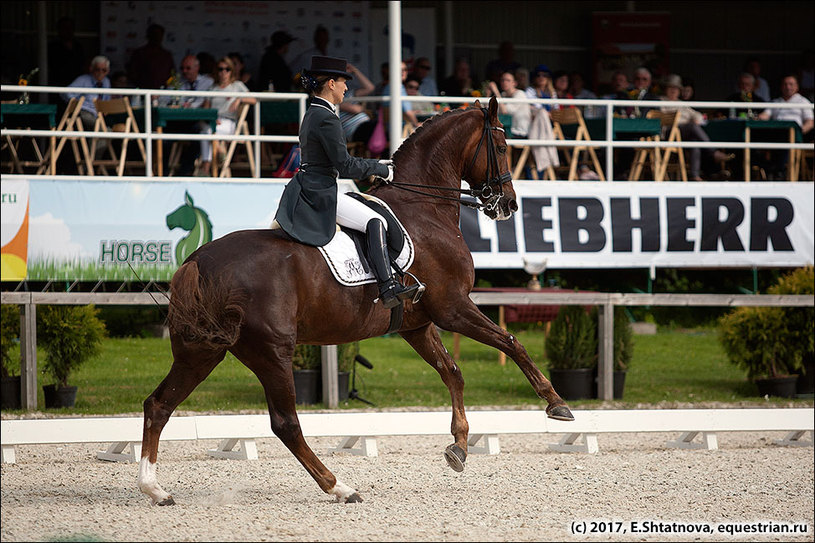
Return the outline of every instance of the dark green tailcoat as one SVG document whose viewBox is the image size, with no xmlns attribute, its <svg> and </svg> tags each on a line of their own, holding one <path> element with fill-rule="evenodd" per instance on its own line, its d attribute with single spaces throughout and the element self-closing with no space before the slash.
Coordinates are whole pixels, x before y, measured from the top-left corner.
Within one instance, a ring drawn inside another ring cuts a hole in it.
<svg viewBox="0 0 815 543">
<path fill-rule="evenodd" d="M 301 168 L 285 187 L 275 218 L 283 230 L 293 238 L 308 245 L 321 246 L 329 242 L 334 236 L 336 229 L 337 182 L 338 175 L 344 178 L 362 179 L 372 175 L 387 177 L 389 168 L 376 160 L 353 157 L 348 154 L 341 123 L 330 104 L 320 98 L 313 98 L 301 124 L 299 135 L 301 150 Z"/>
</svg>

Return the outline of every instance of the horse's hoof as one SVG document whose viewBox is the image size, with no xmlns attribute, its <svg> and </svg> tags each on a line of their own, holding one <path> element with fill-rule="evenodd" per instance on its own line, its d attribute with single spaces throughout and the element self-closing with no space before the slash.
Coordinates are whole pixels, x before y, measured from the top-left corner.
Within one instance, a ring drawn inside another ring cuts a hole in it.
<svg viewBox="0 0 815 543">
<path fill-rule="evenodd" d="M 574 417 L 568 407 L 564 405 L 560 405 L 547 410 L 548 417 L 556 420 L 567 421 L 575 421 Z"/>
<path fill-rule="evenodd" d="M 356 492 L 355 492 L 346 498 L 345 503 L 361 503 L 363 500 L 360 495 Z"/>
<path fill-rule="evenodd" d="M 159 506 L 168 506 L 175 505 L 175 503 L 172 497 L 173 496 L 168 496 L 168 497 L 161 501 L 156 504 Z"/>
<path fill-rule="evenodd" d="M 464 463 L 466 459 L 466 452 L 457 445 L 453 444 L 448 446 L 444 452 L 445 459 L 450 467 L 457 472 L 462 472 L 465 466 Z"/>
</svg>

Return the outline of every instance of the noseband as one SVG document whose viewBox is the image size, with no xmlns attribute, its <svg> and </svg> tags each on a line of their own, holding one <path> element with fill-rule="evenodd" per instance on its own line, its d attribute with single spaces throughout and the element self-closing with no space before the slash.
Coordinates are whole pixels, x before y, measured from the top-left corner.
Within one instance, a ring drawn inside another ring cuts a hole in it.
<svg viewBox="0 0 815 543">
<path fill-rule="evenodd" d="M 470 173 L 486 140 L 487 162 L 486 179 L 479 188 L 464 189 L 451 187 L 395 182 L 389 184 L 410 192 L 459 202 L 466 206 L 487 211 L 494 211 L 503 195 L 503 185 L 511 180 L 511 175 L 509 171 L 501 174 L 495 144 L 491 136 L 491 130 L 504 131 L 502 127 L 493 127 L 489 120 L 489 113 L 487 108 L 481 108 L 484 118 L 484 122 L 482 134 L 472 159 L 463 178 L 469 182 Z M 459 199 L 412 189 L 408 187 L 418 187 L 432 189 L 452 191 L 478 198 L 484 199 L 485 203 L 464 201 Z"/>
</svg>

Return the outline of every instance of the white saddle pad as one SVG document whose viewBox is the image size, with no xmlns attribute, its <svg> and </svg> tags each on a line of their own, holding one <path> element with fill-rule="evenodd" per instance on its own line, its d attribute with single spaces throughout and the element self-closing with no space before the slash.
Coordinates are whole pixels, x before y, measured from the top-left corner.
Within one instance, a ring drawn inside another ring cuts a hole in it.
<svg viewBox="0 0 815 543">
<path fill-rule="evenodd" d="M 335 278 L 340 284 L 347 286 L 354 286 L 376 282 L 376 278 L 371 271 L 366 273 L 356 247 L 350 236 L 341 230 L 338 225 L 336 234 L 328 244 L 318 248 Z M 414 249 L 412 241 L 404 227 L 397 217 L 397 222 L 404 235 L 405 242 L 402 250 L 395 263 L 403 270 L 407 270 L 412 264 L 414 257 Z M 367 199 L 377 202 L 392 212 L 384 201 L 369 195 L 362 195 Z"/>
</svg>

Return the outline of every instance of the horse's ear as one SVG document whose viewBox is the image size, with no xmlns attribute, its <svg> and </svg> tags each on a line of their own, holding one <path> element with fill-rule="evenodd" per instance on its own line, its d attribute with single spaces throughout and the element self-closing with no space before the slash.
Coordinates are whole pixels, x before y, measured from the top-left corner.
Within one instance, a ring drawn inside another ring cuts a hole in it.
<svg viewBox="0 0 815 543">
<path fill-rule="evenodd" d="M 479 100 L 477 98 L 474 103 L 473 107 L 477 109 L 481 109 L 482 107 Z"/>
<path fill-rule="evenodd" d="M 489 103 L 489 115 L 491 123 L 495 124 L 498 120 L 498 104 L 496 96 L 492 96 Z"/>
</svg>

